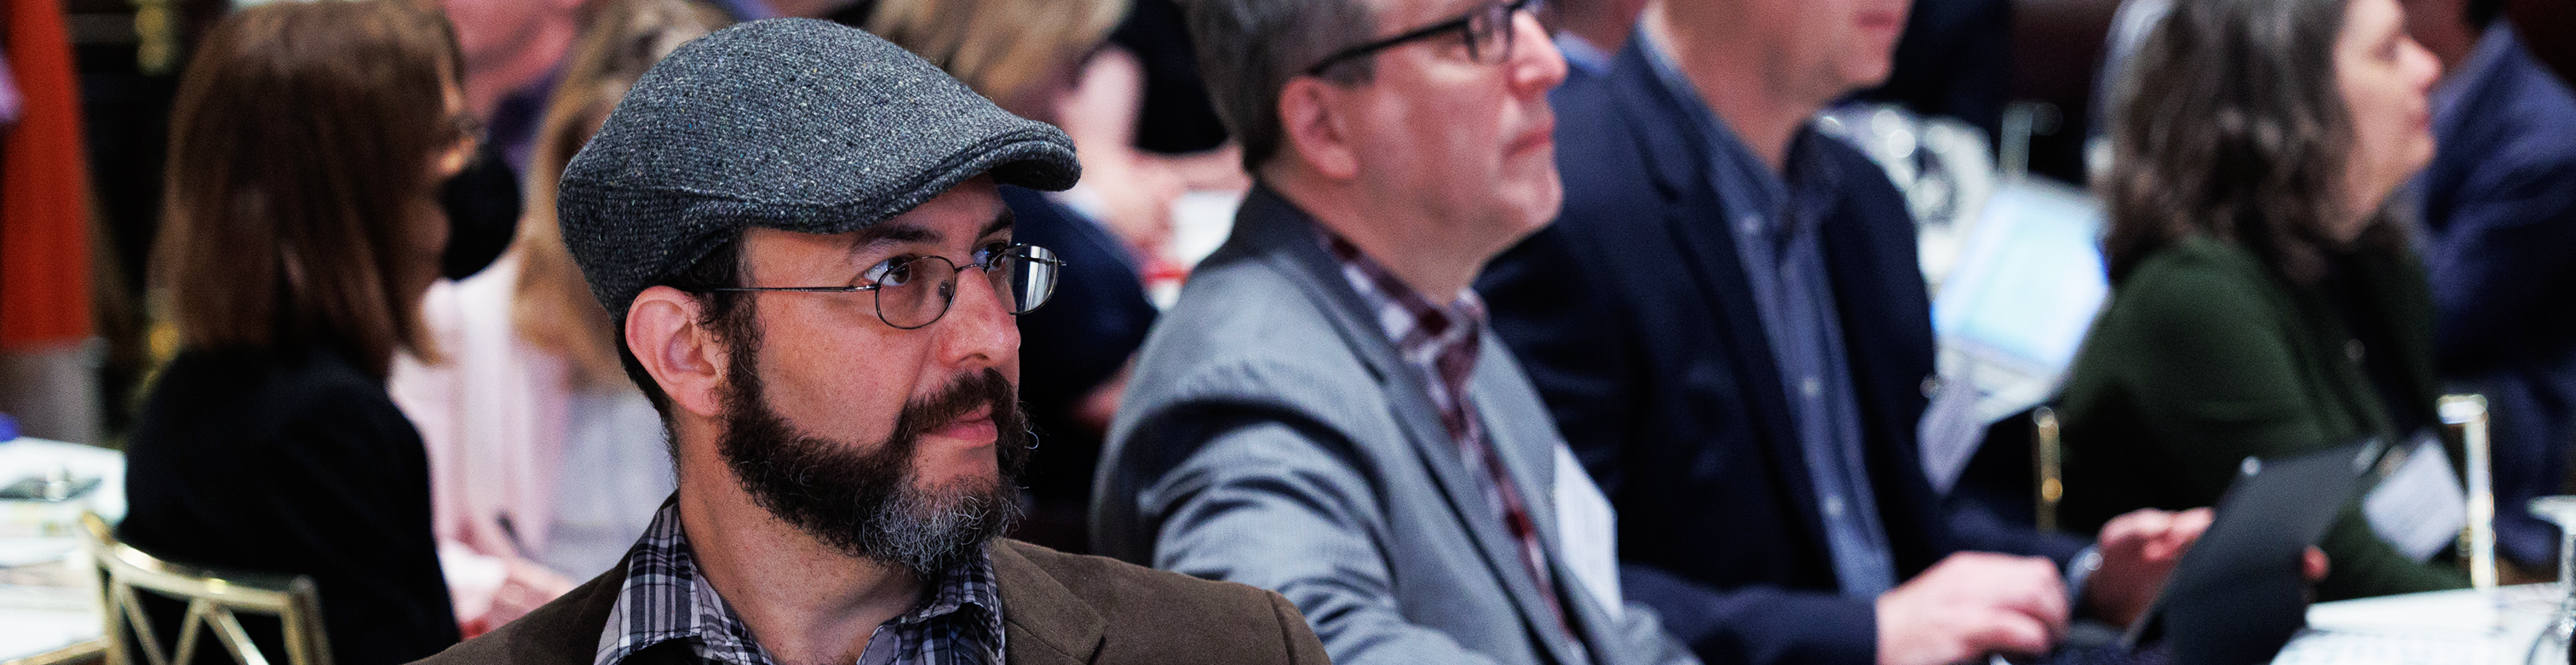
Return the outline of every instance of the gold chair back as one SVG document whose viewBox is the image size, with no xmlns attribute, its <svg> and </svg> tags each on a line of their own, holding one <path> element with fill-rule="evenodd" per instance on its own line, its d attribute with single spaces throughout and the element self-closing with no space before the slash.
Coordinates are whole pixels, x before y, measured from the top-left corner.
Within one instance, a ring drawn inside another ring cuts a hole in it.
<svg viewBox="0 0 2576 665">
<path fill-rule="evenodd" d="M 117 541 L 110 527 L 95 514 L 83 513 L 83 537 L 103 593 L 104 634 L 112 665 L 194 663 L 200 637 L 208 633 L 240 665 L 265 665 L 269 663 L 237 619 L 239 612 L 278 616 L 282 625 L 288 665 L 331 665 L 331 656 L 322 628 L 316 587 L 309 576 L 228 571 L 164 561 Z M 164 652 L 158 631 L 140 603 L 139 589 L 186 602 L 174 651 Z M 130 643 L 125 639 L 130 628 L 135 639 Z"/>
</svg>

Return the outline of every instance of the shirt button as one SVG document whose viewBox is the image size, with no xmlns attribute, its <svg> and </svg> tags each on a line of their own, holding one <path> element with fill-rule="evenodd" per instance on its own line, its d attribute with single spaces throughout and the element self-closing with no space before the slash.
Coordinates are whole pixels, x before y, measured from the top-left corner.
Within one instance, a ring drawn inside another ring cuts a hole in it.
<svg viewBox="0 0 2576 665">
<path fill-rule="evenodd" d="M 1753 235 L 1759 232 L 1760 228 L 1760 223 L 1758 217 L 1746 216 L 1739 219 L 1738 224 L 1739 232 L 1746 235 Z"/>
<path fill-rule="evenodd" d="M 1821 394 L 1821 383 L 1820 379 L 1813 377 L 1807 377 L 1801 381 L 1800 389 L 1803 395 L 1809 398 L 1819 397 Z"/>
<path fill-rule="evenodd" d="M 1838 519 L 1843 516 L 1844 508 L 1842 499 L 1838 496 L 1830 495 L 1824 498 L 1823 506 L 1825 514 L 1830 518 Z"/>
<path fill-rule="evenodd" d="M 2365 356 L 2365 349 L 2364 345 L 2359 339 L 2349 340 L 2345 346 L 2345 353 L 2352 362 L 2362 362 Z"/>
</svg>

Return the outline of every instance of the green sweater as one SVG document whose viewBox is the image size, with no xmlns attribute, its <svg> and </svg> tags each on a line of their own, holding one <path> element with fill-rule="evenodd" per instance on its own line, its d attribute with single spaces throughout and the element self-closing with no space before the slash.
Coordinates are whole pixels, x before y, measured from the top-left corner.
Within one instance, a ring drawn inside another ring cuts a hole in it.
<svg viewBox="0 0 2576 665">
<path fill-rule="evenodd" d="M 2090 532 L 2121 513 L 2140 508 L 2183 509 L 2216 504 L 2246 456 L 2267 457 L 2313 451 L 2375 435 L 2396 440 L 2386 407 L 2355 353 L 2396 353 L 2404 394 L 2420 399 L 2428 411 L 2438 395 L 2431 368 L 2431 301 L 2422 269 L 2411 257 L 2364 259 L 2349 277 L 2369 311 L 2355 318 L 2390 327 L 2383 338 L 2397 348 L 2364 350 L 2325 289 L 2291 285 L 2249 251 L 2232 243 L 2196 236 L 2149 254 L 2121 281 L 2072 368 L 2063 397 L 2065 487 L 2061 512 L 2069 526 Z M 2356 499 L 2320 544 L 2332 563 L 2318 597 L 2329 600 L 2462 587 L 2467 578 L 2452 566 L 2414 562 L 2377 537 L 2362 518 Z"/>
</svg>

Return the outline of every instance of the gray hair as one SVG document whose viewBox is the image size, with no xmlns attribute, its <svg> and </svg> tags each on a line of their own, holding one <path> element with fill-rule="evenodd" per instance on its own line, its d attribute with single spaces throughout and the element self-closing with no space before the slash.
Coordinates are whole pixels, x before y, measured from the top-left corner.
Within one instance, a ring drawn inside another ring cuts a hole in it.
<svg viewBox="0 0 2576 665">
<path fill-rule="evenodd" d="M 1283 146 L 1283 129 L 1277 108 L 1285 83 L 1330 54 L 1373 35 L 1376 22 L 1367 0 L 1197 0 L 1188 3 L 1188 24 L 1206 86 L 1215 110 L 1241 145 L 1245 170 L 1254 172 Z M 1371 70 L 1363 59 L 1335 68 L 1335 72 L 1350 72 L 1344 82 L 1367 80 Z"/>
</svg>

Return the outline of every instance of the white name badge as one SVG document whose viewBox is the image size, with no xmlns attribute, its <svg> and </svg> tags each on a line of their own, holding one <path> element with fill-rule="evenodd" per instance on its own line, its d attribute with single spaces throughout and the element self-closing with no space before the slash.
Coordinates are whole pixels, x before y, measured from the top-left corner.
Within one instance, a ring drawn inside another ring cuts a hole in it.
<svg viewBox="0 0 2576 665">
<path fill-rule="evenodd" d="M 2417 439 L 2403 451 L 2404 459 L 2363 498 L 2363 511 L 2375 533 L 2399 550 L 2418 561 L 2427 560 L 2456 539 L 2467 520 L 2467 495 L 2438 441 L 2428 436 Z"/>
<path fill-rule="evenodd" d="M 1564 565 L 1611 619 L 1618 620 L 1623 612 L 1623 597 L 1618 580 L 1614 511 L 1606 497 L 1590 478 L 1586 470 L 1565 445 L 1555 446 L 1554 500 L 1557 516 L 1558 540 Z"/>
</svg>

